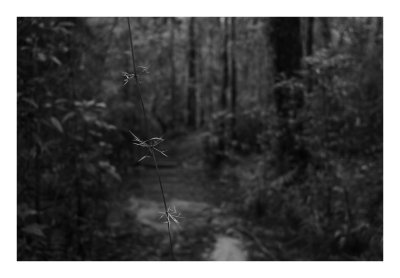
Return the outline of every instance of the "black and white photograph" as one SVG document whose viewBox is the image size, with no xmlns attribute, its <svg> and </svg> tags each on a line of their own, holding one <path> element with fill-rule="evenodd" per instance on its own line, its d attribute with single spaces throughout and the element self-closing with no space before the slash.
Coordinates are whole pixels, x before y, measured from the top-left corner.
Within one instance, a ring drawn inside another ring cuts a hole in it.
<svg viewBox="0 0 400 278">
<path fill-rule="evenodd" d="M 17 261 L 383 261 L 383 17 L 17 17 L 17 199 Z"/>
</svg>

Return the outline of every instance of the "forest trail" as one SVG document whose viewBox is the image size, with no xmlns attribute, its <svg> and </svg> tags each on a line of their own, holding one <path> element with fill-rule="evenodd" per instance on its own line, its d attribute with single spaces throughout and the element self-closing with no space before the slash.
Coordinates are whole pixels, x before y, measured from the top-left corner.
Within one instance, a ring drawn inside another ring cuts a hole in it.
<svg viewBox="0 0 400 278">
<path fill-rule="evenodd" d="M 147 150 L 133 144 L 131 131 L 142 138 L 165 135 L 164 140 L 145 141 L 167 152 L 167 159 L 157 153 L 167 206 L 181 216 L 179 225 L 173 225 L 173 248 L 177 260 L 260 260 L 383 260 L 384 159 L 383 26 L 382 17 L 204 18 L 95 18 L 79 17 L 59 18 L 19 17 L 17 21 L 17 88 L 16 93 L 17 115 L 17 165 L 16 186 L 17 216 L 17 260 L 108 261 L 147 261 L 170 260 L 170 245 L 165 220 L 161 218 L 164 207 L 157 174 L 151 158 L 140 160 Z"/>
<path fill-rule="evenodd" d="M 179 220 L 179 224 L 173 223 L 172 228 L 175 254 L 178 260 L 216 260 L 223 261 L 227 260 L 240 261 L 247 259 L 247 252 L 242 235 L 234 229 L 235 225 L 240 225 L 241 219 L 223 209 L 227 196 L 223 191 L 225 185 L 220 184 L 218 178 L 210 176 L 202 162 L 201 153 L 202 149 L 201 145 L 203 134 L 197 133 L 186 137 L 180 138 L 166 145 L 169 157 L 159 159 L 160 173 L 168 206 L 176 211 L 176 215 L 183 216 Z M 149 159 L 138 171 L 140 190 L 128 199 L 126 211 L 130 214 L 136 216 L 136 220 L 144 227 L 143 231 L 157 235 L 162 238 L 161 243 L 168 247 L 168 239 L 167 226 L 160 218 L 164 209 L 156 172 Z"/>
</svg>

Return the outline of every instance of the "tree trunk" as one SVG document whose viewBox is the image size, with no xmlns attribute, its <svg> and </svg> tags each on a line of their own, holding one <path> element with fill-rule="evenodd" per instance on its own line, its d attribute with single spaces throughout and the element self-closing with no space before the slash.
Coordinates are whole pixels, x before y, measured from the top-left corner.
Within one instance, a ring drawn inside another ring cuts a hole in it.
<svg viewBox="0 0 400 278">
<path fill-rule="evenodd" d="M 298 142 L 296 142 L 295 135 L 301 133 L 301 126 L 293 126 L 293 124 L 288 124 L 296 120 L 296 115 L 303 105 L 303 92 L 295 86 L 282 84 L 274 89 L 274 99 L 277 116 L 277 124 L 278 134 L 276 140 L 273 145 L 273 150 L 277 168 L 277 174 L 281 175 L 289 171 L 290 165 L 302 163 L 304 159 L 302 150 L 298 148 Z M 297 76 L 297 72 L 301 67 L 302 50 L 300 18 L 273 18 L 271 21 L 271 38 L 273 45 L 275 56 L 274 62 L 275 72 L 275 80 L 280 81 L 287 81 L 291 84 L 291 79 Z"/>
<path fill-rule="evenodd" d="M 169 51 L 169 61 L 171 69 L 170 82 L 170 90 L 171 88 L 170 95 L 170 105 L 172 113 L 172 123 L 175 124 L 177 120 L 177 109 L 175 109 L 175 108 L 177 104 L 177 99 L 176 95 L 177 95 L 176 77 L 175 56 L 175 46 L 174 48 L 175 42 L 175 18 L 171 17 L 169 22 L 170 32 L 170 42 Z"/>
<path fill-rule="evenodd" d="M 307 19 L 307 34 L 306 39 L 307 37 L 306 44 L 306 56 L 311 56 L 313 53 L 314 31 L 313 33 L 314 22 L 314 18 L 312 17 L 311 17 Z M 307 69 L 309 73 L 307 79 L 307 91 L 308 93 L 312 92 L 313 88 L 313 81 L 311 69 L 313 68 L 311 66 L 307 66 Z"/>
<path fill-rule="evenodd" d="M 227 94 L 228 92 L 229 79 L 228 42 L 229 39 L 228 34 L 228 18 L 221 18 L 220 24 L 223 37 L 221 57 L 222 67 L 222 85 L 220 99 L 220 106 L 222 111 L 226 113 L 228 106 Z M 219 141 L 218 146 L 219 152 L 222 158 L 225 151 L 226 135 L 226 128 L 227 128 L 224 117 L 218 128 L 218 133 Z"/>
<path fill-rule="evenodd" d="M 321 33 L 323 41 L 323 45 L 324 47 L 328 47 L 331 42 L 331 34 L 329 21 L 330 21 L 328 17 L 322 17 L 320 18 L 321 28 Z"/>
<path fill-rule="evenodd" d="M 308 56 L 312 55 L 313 51 L 313 46 L 314 34 L 313 30 L 314 24 L 314 19 L 315 18 L 311 17 L 307 19 L 307 36 L 306 51 L 306 55 Z"/>
<path fill-rule="evenodd" d="M 228 64 L 228 19 L 226 18 L 222 18 L 221 27 L 221 28 L 223 35 L 223 43 L 221 57 L 222 62 L 223 66 L 222 85 L 222 87 L 220 99 L 220 105 L 222 110 L 226 110 L 227 106 L 227 93 L 229 76 L 228 69 L 229 69 Z"/>
<path fill-rule="evenodd" d="M 272 40 L 274 45 L 275 53 L 275 66 L 277 74 L 285 74 L 286 78 L 295 77 L 295 72 L 299 70 L 301 65 L 302 46 L 301 42 L 300 25 L 300 18 L 273 18 L 271 23 L 272 27 Z"/>
<path fill-rule="evenodd" d="M 187 109 L 188 114 L 187 123 L 188 127 L 192 128 L 196 128 L 196 116 L 197 110 L 196 87 L 196 59 L 195 36 L 195 18 L 191 17 L 189 21 L 189 48 L 188 59 L 189 63 L 188 72 L 189 81 L 188 88 L 188 94 Z"/>
<path fill-rule="evenodd" d="M 236 126 L 236 108 L 237 90 L 237 86 L 236 65 L 236 58 L 235 60 L 236 51 L 235 53 L 236 47 L 236 38 L 235 17 L 231 18 L 231 53 L 230 51 L 231 57 L 231 111 L 232 115 L 231 122 L 231 139 L 234 140 L 236 139 L 235 124 Z"/>
</svg>

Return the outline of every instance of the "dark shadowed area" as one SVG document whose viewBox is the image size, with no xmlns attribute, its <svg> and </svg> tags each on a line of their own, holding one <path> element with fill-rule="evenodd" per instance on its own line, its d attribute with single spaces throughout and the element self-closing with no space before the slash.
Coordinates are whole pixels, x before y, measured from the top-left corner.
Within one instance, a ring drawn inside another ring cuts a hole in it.
<svg viewBox="0 0 400 278">
<path fill-rule="evenodd" d="M 383 260 L 383 18 L 208 18 L 17 18 L 17 260 L 80 260 L 135 261 L 266 260 Z"/>
</svg>

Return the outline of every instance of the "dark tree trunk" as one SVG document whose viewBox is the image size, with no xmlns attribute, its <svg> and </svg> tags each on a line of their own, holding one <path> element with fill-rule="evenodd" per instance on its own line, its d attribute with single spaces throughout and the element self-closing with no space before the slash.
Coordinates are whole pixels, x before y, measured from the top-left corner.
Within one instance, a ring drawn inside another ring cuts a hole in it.
<svg viewBox="0 0 400 278">
<path fill-rule="evenodd" d="M 314 19 L 313 17 L 309 17 L 307 21 L 307 36 L 306 51 L 306 55 L 308 56 L 312 55 L 313 51 L 313 47 L 314 33 L 313 31 L 314 27 Z"/>
<path fill-rule="evenodd" d="M 271 21 L 272 29 L 271 33 L 271 37 L 273 41 L 275 52 L 275 69 L 278 74 L 285 74 L 285 76 L 289 78 L 295 76 L 295 72 L 299 70 L 301 65 L 302 47 L 301 41 L 300 24 L 300 18 L 273 18 Z"/>
<path fill-rule="evenodd" d="M 281 175 L 288 171 L 293 164 L 299 165 L 306 161 L 304 150 L 297 143 L 294 135 L 301 133 L 301 125 L 294 126 L 288 123 L 295 121 L 297 114 L 303 105 L 303 92 L 298 88 L 288 85 L 279 85 L 274 90 L 274 99 L 277 115 L 278 135 L 274 144 L 273 149 L 277 167 L 277 174 Z M 275 80 L 279 82 L 285 80 L 290 82 L 290 79 L 295 78 L 301 67 L 302 50 L 300 18 L 273 18 L 271 21 L 271 38 L 275 54 L 274 64 L 275 72 Z"/>
<path fill-rule="evenodd" d="M 221 24 L 221 28 L 223 35 L 223 43 L 221 57 L 223 68 L 222 83 L 222 87 L 220 99 L 220 104 L 223 111 L 227 108 L 227 93 L 229 77 L 228 69 L 229 71 L 228 62 L 228 20 L 227 18 L 223 18 Z"/>
<path fill-rule="evenodd" d="M 196 126 L 197 101 L 196 96 L 196 59 L 195 36 L 195 18 L 191 17 L 189 21 L 189 45 L 188 62 L 189 60 L 188 75 L 189 79 L 188 92 L 187 110 L 188 114 L 187 123 L 188 127 L 195 128 Z"/>
<path fill-rule="evenodd" d="M 307 23 L 306 48 L 306 56 L 311 56 L 313 53 L 314 32 L 314 19 L 315 18 L 311 17 L 307 19 Z M 307 69 L 309 73 L 307 79 L 307 92 L 312 92 L 313 88 L 313 80 L 311 70 L 312 69 L 311 66 L 307 66 Z"/>
</svg>

